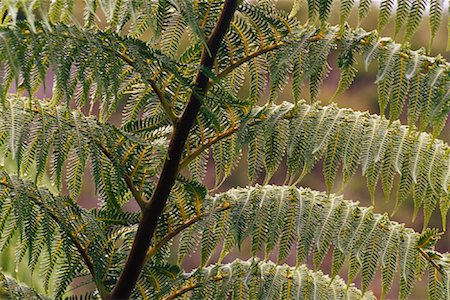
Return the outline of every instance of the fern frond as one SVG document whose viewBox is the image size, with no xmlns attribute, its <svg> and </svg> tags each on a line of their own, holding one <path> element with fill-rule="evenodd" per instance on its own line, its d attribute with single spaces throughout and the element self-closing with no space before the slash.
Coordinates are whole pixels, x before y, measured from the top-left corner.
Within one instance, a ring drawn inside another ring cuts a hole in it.
<svg viewBox="0 0 450 300">
<path fill-rule="evenodd" d="M 345 299 L 376 299 L 371 293 L 363 293 L 352 285 L 347 286 L 341 278 L 336 278 L 332 280 L 321 272 L 313 272 L 304 265 L 296 267 L 290 267 L 286 265 L 279 265 L 269 262 L 265 262 L 255 259 L 244 261 L 238 259 L 230 263 L 213 265 L 204 268 L 198 269 L 178 277 L 173 287 L 160 294 L 161 299 L 175 299 L 185 297 L 192 299 L 237 299 L 256 299 L 263 297 L 286 299 L 320 299 L 324 298 Z"/>
<path fill-rule="evenodd" d="M 60 24 L 69 25 L 74 25 L 85 28 L 93 28 L 101 24 L 108 30 L 112 32 L 123 33 L 137 37 L 141 36 L 150 28 L 155 30 L 155 36 L 157 36 L 162 25 L 165 21 L 164 15 L 168 13 L 169 10 L 174 8 L 173 3 L 166 1 L 151 3 L 144 1 L 131 1 L 127 0 L 119 1 L 101 1 L 91 0 L 80 3 L 68 0 L 58 0 L 50 3 L 44 0 L 40 0 L 30 4 L 20 1 L 16 2 L 2 1 L 0 7 L 6 7 L 7 17 L 1 21 L 6 25 L 13 24 L 17 24 L 17 17 L 19 13 L 23 13 L 27 21 L 33 28 L 37 27 L 38 20 L 43 20 L 46 27 Z M 77 13 L 79 11 L 83 11 L 83 18 L 81 21 Z M 104 19 L 98 16 L 102 15 Z"/>
<path fill-rule="evenodd" d="M 408 20 L 406 24 L 406 32 L 404 37 L 404 41 L 409 41 L 415 32 L 416 32 L 419 25 L 421 21 L 423 13 L 424 13 L 427 3 L 426 1 L 418 0 L 412 4 L 410 9 L 409 12 Z M 439 20 L 435 19 L 436 15 L 430 16 L 431 18 L 432 16 L 434 21 L 438 22 Z"/>
<path fill-rule="evenodd" d="M 391 17 L 391 15 L 395 1 L 393 0 L 384 0 L 380 2 L 380 6 L 379 10 L 378 17 L 377 31 L 381 34 Z"/>
<path fill-rule="evenodd" d="M 429 52 L 431 49 L 432 43 L 441 24 L 442 20 L 443 7 L 441 3 L 441 0 L 430 0 L 430 6 L 429 15 L 430 13 L 429 22 L 431 34 L 429 45 Z"/>
<path fill-rule="evenodd" d="M 218 79 L 226 78 L 229 80 L 234 77 L 233 70 L 248 62 L 248 68 L 251 73 L 251 78 L 255 85 L 252 89 L 259 92 L 262 88 L 261 75 L 254 73 L 256 64 L 258 64 L 258 69 L 269 74 L 270 95 L 269 102 L 273 102 L 279 92 L 284 86 L 288 77 L 292 75 L 295 102 L 301 99 L 302 84 L 309 79 L 310 89 L 310 98 L 314 100 L 317 95 L 320 84 L 327 74 L 330 68 L 327 61 L 333 49 L 337 47 L 338 61 L 338 66 L 341 72 L 341 78 L 335 96 L 349 88 L 356 73 L 356 63 L 359 56 L 363 56 L 366 67 L 374 60 L 378 61 L 378 70 L 376 83 L 378 84 L 378 100 L 382 113 L 390 106 L 389 118 L 394 122 L 407 106 L 408 113 L 408 122 L 411 126 L 420 120 L 419 129 L 422 131 L 432 126 L 434 135 L 438 135 L 442 129 L 449 112 L 448 105 L 450 93 L 448 95 L 450 65 L 441 56 L 433 57 L 426 56 L 423 49 L 414 51 L 407 45 L 400 45 L 387 38 L 379 38 L 377 31 L 367 32 L 361 29 L 352 30 L 347 26 L 341 26 L 340 33 L 337 27 L 322 24 L 321 30 L 306 26 L 292 32 L 280 42 L 270 44 L 260 48 L 251 48 L 244 50 L 247 54 L 236 61 L 219 73 Z M 418 81 L 419 77 L 426 75 L 430 78 Z M 251 90 L 251 100 L 255 93 Z M 412 99 L 406 102 L 406 98 Z"/>
<path fill-rule="evenodd" d="M 446 200 L 448 196 L 448 154 L 448 145 L 426 133 L 421 133 L 402 125 L 397 121 L 390 121 L 367 113 L 355 112 L 348 109 L 340 109 L 335 106 L 306 105 L 303 101 L 295 105 L 287 103 L 260 108 L 256 107 L 247 121 L 226 134 L 237 134 L 239 143 L 235 145 L 234 151 L 239 151 L 248 145 L 248 176 L 253 181 L 263 169 L 266 173 L 266 183 L 279 167 L 283 156 L 286 155 L 288 181 L 293 183 L 299 180 L 314 167 L 319 160 L 324 160 L 323 170 L 329 192 L 341 164 L 344 177 L 344 184 L 353 176 L 360 164 L 372 196 L 373 196 L 379 177 L 387 199 L 391 193 L 395 176 L 399 176 L 400 182 L 397 191 L 397 201 L 396 210 L 412 194 L 417 209 L 424 207 L 425 225 L 438 204 L 443 209 L 442 214 L 446 215 L 447 209 Z M 185 159 L 184 165 L 196 156 L 188 156 Z M 197 147 L 198 154 L 209 147 Z"/>
<path fill-rule="evenodd" d="M 409 13 L 412 6 L 412 1 L 410 0 L 398 0 L 397 5 L 398 5 L 395 16 L 395 29 L 394 36 L 397 36 L 401 29 L 406 23 L 408 19 Z"/>
<path fill-rule="evenodd" d="M 19 254 L 18 261 L 24 260 L 24 253 L 30 253 L 28 263 L 32 266 L 37 259 L 42 267 L 46 285 L 51 277 L 55 276 L 56 286 L 55 297 L 60 297 L 65 294 L 67 288 L 75 277 L 85 277 L 89 272 L 101 293 L 111 289 L 120 274 L 120 266 L 124 264 L 130 249 L 139 219 L 139 213 L 120 213 L 105 207 L 92 213 L 86 211 L 80 207 L 68 197 L 55 196 L 44 189 L 35 187 L 32 183 L 12 177 L 3 172 L 1 181 L 2 203 L 2 211 L 0 215 L 2 219 L 9 218 L 13 222 L 12 226 L 19 232 L 21 237 L 18 244 Z M 145 286 L 144 290 L 152 295 L 174 278 L 179 271 L 177 266 L 168 265 L 164 260 L 158 260 L 156 255 L 146 267 L 146 274 L 140 279 Z M 183 189 L 184 194 L 177 198 L 175 190 L 172 198 L 192 200 L 184 204 L 180 203 L 179 212 L 200 205 L 195 203 L 205 196 L 194 184 L 184 181 L 184 185 L 180 185 L 179 190 Z M 170 207 L 172 214 L 172 221 L 176 222 L 177 218 L 174 214 L 176 208 Z M 162 226 L 160 236 L 172 227 L 165 228 Z M 6 231 L 0 237 L 4 240 Z M 11 215 L 8 208 L 14 210 Z M 182 221 L 190 217 L 186 215 Z"/>
<path fill-rule="evenodd" d="M 24 98 L 11 95 L 7 98 L 8 107 L 0 110 L 1 119 L 0 127 L 3 137 L 0 143 L 3 147 L 3 160 L 8 153 L 12 154 L 18 168 L 16 172 L 19 176 L 32 177 L 38 184 L 49 169 L 52 176 L 51 181 L 58 190 L 62 188 L 62 174 L 66 170 L 68 175 L 66 179 L 69 195 L 74 199 L 78 198 L 83 182 L 83 174 L 88 171 L 87 164 L 91 162 L 94 182 L 98 193 L 105 204 L 119 207 L 127 201 L 128 179 L 141 185 L 146 184 L 145 189 L 151 189 L 151 179 L 160 168 L 165 154 L 167 134 L 171 131 L 163 130 L 164 126 L 154 131 L 152 135 L 147 134 L 142 137 L 138 134 L 118 130 L 107 124 L 102 124 L 92 117 L 86 117 L 79 111 L 69 109 L 65 106 L 52 106 L 49 101 Z M 126 130 L 130 131 L 131 127 Z"/>
<path fill-rule="evenodd" d="M 68 103 L 74 103 L 79 109 L 83 108 L 92 113 L 92 106 L 99 101 L 99 119 L 105 122 L 116 109 L 118 103 L 124 94 L 134 92 L 136 85 L 151 86 L 153 90 L 153 95 L 157 95 L 162 102 L 167 101 L 156 88 L 159 84 L 155 83 L 154 75 L 162 70 L 176 75 L 177 81 L 181 78 L 177 70 L 177 64 L 158 50 L 149 49 L 144 42 L 130 38 L 123 38 L 117 35 L 100 31 L 81 30 L 74 27 L 60 25 L 49 28 L 38 24 L 34 33 L 25 23 L 19 23 L 14 27 L 10 28 L 4 27 L 0 29 L 0 64 L 6 72 L 3 76 L 7 79 L 0 84 L 1 100 L 5 105 L 6 94 L 14 78 L 19 90 L 26 90 L 32 96 L 46 80 L 50 67 L 54 73 L 53 100 L 57 103 L 64 99 Z M 139 110 L 143 106 L 132 97 L 133 108 Z M 148 102 L 156 98 L 143 97 Z M 167 63 L 167 68 L 161 67 Z"/>
<path fill-rule="evenodd" d="M 36 299 L 43 300 L 48 298 L 38 294 L 33 289 L 18 282 L 11 277 L 2 273 L 0 275 L 0 297 L 4 299 L 17 299 L 21 298 L 26 299 Z"/>
<path fill-rule="evenodd" d="M 3 196 L 1 200 L 2 204 L 2 219 L 9 219 L 14 229 L 18 231 L 20 238 L 18 243 L 17 262 L 22 261 L 28 252 L 28 263 L 32 268 L 39 259 L 42 268 L 46 287 L 51 276 L 56 276 L 56 284 L 55 297 L 61 297 L 73 279 L 79 275 L 83 268 L 87 268 L 92 275 L 97 284 L 102 285 L 101 280 L 104 270 L 104 253 L 106 238 L 97 221 L 88 213 L 67 197 L 58 197 L 43 189 L 37 188 L 29 182 L 12 177 L 2 171 L 0 188 Z M 5 238 L 7 231 L 2 233 L 1 238 Z M 8 211 L 12 209 L 12 214 Z"/>
<path fill-rule="evenodd" d="M 429 263 L 441 273 L 448 268 L 444 257 L 433 250 L 435 243 L 439 238 L 439 233 L 429 230 L 422 234 L 416 233 L 400 224 L 389 220 L 387 216 L 373 213 L 371 208 L 363 208 L 338 196 L 293 187 L 279 186 L 258 186 L 246 188 L 234 189 L 222 194 L 206 198 L 202 204 L 201 213 L 179 225 L 184 230 L 173 229 L 165 234 L 170 238 L 181 232 L 181 245 L 184 251 L 179 251 L 180 259 L 193 252 L 197 245 L 195 236 L 200 238 L 202 265 L 206 264 L 217 246 L 223 241 L 225 245 L 222 249 L 220 261 L 235 247 L 239 247 L 244 240 L 251 239 L 252 254 L 256 255 L 260 251 L 264 251 L 266 257 L 277 249 L 279 262 L 283 261 L 292 250 L 293 246 L 297 245 L 297 261 L 299 266 L 306 262 L 311 252 L 316 269 L 320 266 L 326 254 L 333 249 L 333 256 L 340 253 L 346 258 L 353 259 L 353 274 L 362 273 L 363 293 L 373 280 L 376 270 L 381 269 L 383 276 L 382 285 L 386 293 L 390 288 L 394 272 L 401 272 L 400 298 L 405 298 L 414 282 L 422 276 L 422 272 L 418 272 Z M 337 274 L 343 265 L 333 264 L 333 274 Z M 167 238 L 162 237 L 161 242 L 167 242 Z M 187 249 L 185 242 L 192 243 Z"/>
<path fill-rule="evenodd" d="M 360 24 L 362 20 L 365 19 L 368 14 L 370 8 L 372 4 L 372 1 L 370 0 L 363 0 L 359 2 L 358 11 L 358 21 Z"/>
<path fill-rule="evenodd" d="M 341 27 L 343 27 L 347 21 L 350 15 L 354 5 L 354 0 L 344 0 L 340 2 L 340 23 Z"/>
<path fill-rule="evenodd" d="M 77 3 L 77 8 L 81 8 L 84 12 L 84 20 L 80 22 L 75 13 L 75 2 L 70 0 L 61 0 L 55 1 L 50 4 L 45 0 L 36 1 L 31 4 L 26 4 L 21 1 L 14 2 L 2 0 L 0 7 L 4 7 L 6 14 L 1 20 L 4 25 L 17 24 L 17 16 L 21 11 L 34 33 L 38 28 L 39 19 L 48 27 L 62 24 L 70 26 L 74 25 L 80 28 L 89 28 L 102 27 L 106 30 L 128 36 L 141 37 L 146 33 L 150 32 L 152 41 L 159 41 L 169 21 L 175 15 L 181 16 L 197 40 L 205 44 L 205 37 L 212 29 L 212 20 L 218 16 L 218 8 L 222 5 L 221 1 L 208 2 L 202 0 L 197 6 L 185 0 L 169 1 L 165 0 L 149 3 L 145 1 L 132 1 L 128 0 L 99 2 L 95 0 L 88 0 L 83 3 Z M 441 12 L 444 8 L 444 1 L 434 0 L 387 0 L 381 2 L 380 15 L 378 26 L 379 32 L 391 18 L 392 6 L 397 6 L 395 17 L 395 34 L 399 32 L 402 27 L 406 24 L 405 40 L 409 40 L 416 30 L 425 7 L 430 7 L 430 31 L 433 38 L 437 29 L 442 22 Z M 330 9 L 334 1 L 330 0 L 307 0 L 308 18 L 309 24 L 313 24 L 318 17 L 323 22 L 328 21 Z M 343 1 L 340 6 L 339 17 L 341 26 L 347 21 L 352 9 L 356 4 L 352 1 Z M 247 2 L 240 5 L 240 9 L 244 7 L 258 6 L 260 11 L 265 11 L 267 18 L 277 12 L 269 0 L 256 5 Z M 359 22 L 365 19 L 372 3 L 368 0 L 358 2 L 358 14 Z M 291 20 L 300 7 L 300 1 L 295 1 L 290 16 Z M 106 22 L 102 22 L 101 14 Z"/>
</svg>

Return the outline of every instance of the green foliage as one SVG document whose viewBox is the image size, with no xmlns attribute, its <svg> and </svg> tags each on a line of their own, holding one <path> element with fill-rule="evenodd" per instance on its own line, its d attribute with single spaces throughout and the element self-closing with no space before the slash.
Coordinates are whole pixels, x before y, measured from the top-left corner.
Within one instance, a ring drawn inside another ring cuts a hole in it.
<svg viewBox="0 0 450 300">
<path fill-rule="evenodd" d="M 434 231 L 426 231 L 421 235 L 416 233 L 400 224 L 389 220 L 387 216 L 373 213 L 371 208 L 362 208 L 356 203 L 345 200 L 338 196 L 292 187 L 258 186 L 250 188 L 232 190 L 204 201 L 203 214 L 189 230 L 181 234 L 179 261 L 190 253 L 186 251 L 196 245 L 191 245 L 193 237 L 200 237 L 202 265 L 207 264 L 216 247 L 223 241 L 219 262 L 235 247 L 239 247 L 247 239 L 251 240 L 251 253 L 254 257 L 262 250 L 266 258 L 277 249 L 277 263 L 281 262 L 290 254 L 292 246 L 296 245 L 297 265 L 301 270 L 301 265 L 307 262 L 311 250 L 315 269 L 319 269 L 325 256 L 333 247 L 333 256 L 341 259 L 333 261 L 332 276 L 338 274 L 345 260 L 354 258 L 356 265 L 348 272 L 361 273 L 363 293 L 370 286 L 378 267 L 386 279 L 383 283 L 384 292 L 388 291 L 395 273 L 400 273 L 402 287 L 399 298 L 403 299 L 407 297 L 416 279 L 421 277 L 422 268 L 426 265 L 426 261 L 417 250 L 431 251 L 439 234 Z M 285 294 L 281 298 L 296 298 Z M 436 255 L 436 260 L 442 259 Z"/>
<path fill-rule="evenodd" d="M 21 298 L 28 299 L 48 299 L 43 297 L 38 294 L 32 289 L 23 285 L 22 285 L 9 276 L 8 275 L 0 274 L 1 287 L 0 292 L 0 296 L 4 299 L 17 299 Z"/>
<path fill-rule="evenodd" d="M 258 299 L 262 297 L 295 299 L 322 299 L 326 298 L 337 299 L 376 299 L 369 293 L 362 295 L 360 291 L 352 286 L 347 286 L 342 279 L 336 278 L 332 281 L 320 272 L 313 272 L 303 265 L 295 268 L 284 265 L 279 265 L 254 259 L 250 261 L 236 260 L 232 263 L 223 265 L 212 265 L 207 268 L 198 270 L 180 277 L 167 298 L 186 296 L 192 299 L 228 299 L 228 294 L 235 299 Z"/>
<path fill-rule="evenodd" d="M 437 137 L 444 129 L 450 109 L 450 64 L 440 55 L 433 57 L 409 45 L 429 8 L 430 48 L 446 16 L 442 0 L 381 0 L 376 31 L 361 28 L 372 7 L 372 0 L 358 1 L 356 26 L 350 20 L 356 1 L 344 0 L 339 2 L 338 24 L 332 24 L 333 0 L 307 0 L 307 22 L 294 17 L 303 6 L 296 0 L 290 13 L 279 10 L 271 0 L 240 2 L 220 44 L 211 69 L 202 64 L 215 45 L 208 44 L 225 2 L 218 0 L 166 0 L 152 1 L 92 0 L 18 1 L 0 0 L 0 251 L 15 247 L 15 264 L 26 263 L 34 275 L 39 274 L 47 293 L 56 299 L 107 299 L 118 283 L 146 215 L 158 187 L 171 180 L 162 170 L 179 159 L 174 178 L 160 213 L 156 211 L 157 229 L 148 236 L 148 249 L 142 249 L 145 261 L 130 295 L 132 299 L 216 298 L 250 299 L 264 297 L 284 299 L 374 299 L 371 290 L 376 272 L 381 274 L 382 299 L 390 290 L 398 277 L 399 300 L 408 298 L 416 281 L 427 275 L 429 299 L 450 299 L 450 256 L 434 250 L 442 232 L 427 227 L 432 214 L 439 206 L 444 231 L 450 204 L 450 147 Z M 361 61 L 366 69 L 375 62 L 380 116 L 320 103 L 322 84 L 337 61 L 340 78 L 333 99 L 353 86 Z M 395 193 L 395 212 L 411 198 L 414 206 L 413 220 L 423 210 L 424 228 L 420 234 L 365 207 L 331 192 L 341 191 L 360 167 L 374 204 L 378 200 L 375 193 L 379 184 L 387 200 Z M 4 298 L 46 298 L 5 274 L 0 274 L 0 296 Z M 246 161 L 249 182 L 262 184 L 214 195 L 214 191 L 231 177 L 241 160 Z M 170 157 L 170 146 L 183 128 L 183 121 L 195 99 L 201 104 L 179 157 Z M 327 193 L 297 187 L 304 176 L 321 164 Z M 96 209 L 87 210 L 76 203 L 90 175 L 98 201 Z M 222 264 L 231 252 L 248 243 L 252 259 Z M 183 259 L 199 250 L 200 265 L 190 273 L 183 270 Z M 393 19 L 394 35 L 402 35 L 402 44 L 381 34 Z M 215 169 L 213 190 L 204 187 L 211 159 Z M 286 166 L 284 186 L 269 185 L 270 180 Z M 287 86 L 292 86 L 293 102 L 283 102 L 278 98 Z M 320 271 L 327 254 L 332 257 L 331 275 Z M 122 208 L 128 201 L 136 201 L 141 211 L 129 212 Z M 52 90 L 52 99 L 37 99 L 38 92 Z M 296 254 L 296 266 L 281 265 L 289 256 Z M 198 89 L 198 78 L 206 76 L 205 92 Z M 96 287 L 79 294 L 77 285 Z M 338 277 L 347 266 L 346 281 Z M 218 263 L 212 261 L 213 253 L 220 253 Z M 404 114 L 408 125 L 400 124 Z M 362 285 L 353 284 L 359 276 Z"/>
<path fill-rule="evenodd" d="M 341 167 L 344 185 L 352 178 L 360 166 L 374 201 L 374 192 L 380 178 L 382 188 L 388 201 L 391 194 L 395 177 L 400 179 L 396 194 L 396 210 L 412 194 L 416 212 L 424 206 L 425 228 L 433 211 L 439 202 L 444 226 L 448 209 L 449 194 L 448 190 L 449 182 L 448 168 L 450 164 L 449 149 L 447 144 L 427 133 L 420 133 L 402 125 L 397 121 L 391 122 L 378 116 L 339 108 L 334 105 L 323 106 L 319 104 L 311 105 L 299 101 L 296 106 L 286 102 L 279 105 L 274 105 L 263 108 L 255 108 L 251 125 L 242 126 L 237 132 L 239 142 L 230 152 L 241 151 L 248 144 L 248 173 L 251 181 L 257 177 L 256 168 L 260 172 L 265 172 L 267 182 L 280 165 L 282 157 L 286 157 L 287 169 L 287 182 L 292 183 L 300 181 L 303 176 L 311 171 L 319 161 L 323 161 L 323 172 L 329 193 Z"/>
</svg>

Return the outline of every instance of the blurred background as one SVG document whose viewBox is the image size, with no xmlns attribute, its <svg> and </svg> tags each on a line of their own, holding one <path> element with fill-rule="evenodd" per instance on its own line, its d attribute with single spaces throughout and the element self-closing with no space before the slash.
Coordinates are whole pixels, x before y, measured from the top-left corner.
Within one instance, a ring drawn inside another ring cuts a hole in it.
<svg viewBox="0 0 450 300">
<path fill-rule="evenodd" d="M 361 111 L 368 111 L 372 114 L 379 114 L 379 109 L 377 101 L 377 88 L 374 83 L 375 79 L 376 66 L 374 62 L 366 73 L 362 64 L 359 60 L 358 67 L 358 74 L 351 88 L 333 100 L 340 107 L 346 107 Z M 14 263 L 14 251 L 12 247 L 0 255 L 0 267 L 20 280 L 27 283 L 31 282 L 32 286 L 42 292 L 42 286 L 37 282 L 39 277 L 34 274 L 34 279 L 24 263 L 18 266 Z M 344 198 L 360 202 L 360 206 L 370 206 L 371 202 L 365 179 L 361 175 L 360 170 L 347 185 L 343 191 Z M 332 69 L 328 77 L 324 82 L 318 97 L 324 106 L 328 104 L 335 92 L 339 78 L 335 56 L 330 56 L 328 62 Z M 421 231 L 423 223 L 422 213 L 421 211 L 413 223 L 411 219 L 413 212 L 413 201 L 407 201 L 391 219 L 413 228 L 417 231 Z M 249 184 L 246 171 L 246 161 L 241 161 L 235 170 L 233 176 L 226 180 L 220 188 L 211 193 L 219 193 L 233 187 L 244 187 Z M 88 171 L 85 177 L 83 190 L 78 202 L 87 209 L 96 207 L 98 202 Z M 320 162 L 299 184 L 320 191 L 327 191 L 323 178 Z M 450 61 L 450 52 L 446 52 L 447 36 L 447 27 L 444 23 L 440 28 L 430 54 L 434 56 L 439 54 Z M 417 49 L 428 46 L 430 35 L 428 29 L 428 21 L 425 17 L 418 31 L 412 40 L 412 48 Z M 395 202 L 392 198 L 389 204 L 385 202 L 380 184 L 376 192 L 376 203 L 373 211 L 380 213 L 392 213 Z M 377 25 L 378 5 L 375 1 L 368 16 L 361 25 L 367 31 L 375 29 Z M 250 257 L 249 243 L 244 243 L 240 251 L 236 251 L 229 255 L 225 262 L 230 261 L 238 257 L 245 259 Z M 411 299 L 426 299 L 426 280 L 421 280 L 414 289 Z M 210 158 L 205 184 L 209 188 L 213 188 L 215 184 L 214 179 L 215 175 L 214 162 Z M 439 251 L 445 252 L 450 250 L 450 233 L 445 233 L 437 246 Z M 290 84 L 288 84 L 278 98 L 278 102 L 293 100 Z M 194 254 L 184 262 L 185 269 L 190 270 L 198 266 L 198 255 Z M 285 169 L 281 168 L 273 178 L 270 183 L 281 185 L 284 181 Z M 442 228 L 441 223 L 441 217 L 437 209 L 430 221 L 430 227 Z M 279 8 L 289 12 L 292 7 L 292 2 L 288 0 L 279 0 L 276 4 Z M 331 24 L 339 24 L 338 16 L 339 6 L 336 2 L 332 9 Z M 378 272 L 376 280 L 371 287 L 377 297 L 381 294 L 380 276 Z M 439 137 L 446 142 L 450 142 L 450 121 Z M 306 3 L 303 4 L 297 17 L 302 21 L 306 21 Z M 393 20 L 386 28 L 382 35 L 390 37 L 393 33 Z M 396 299 L 397 291 L 395 287 L 398 282 L 398 278 L 393 288 L 388 295 L 388 299 Z M 331 259 L 326 259 L 323 268 L 324 273 L 330 273 Z M 353 28 L 357 25 L 356 10 L 354 8 L 350 23 Z M 51 89 L 47 88 L 45 92 L 41 91 L 38 96 L 48 98 L 52 96 Z M 332 192 L 338 192 L 341 187 L 339 174 Z M 295 256 L 293 253 L 285 262 L 290 265 L 295 265 Z M 248 79 L 240 92 L 242 96 L 246 96 L 248 89 Z M 110 121 L 115 124 L 120 124 L 120 111 Z M 128 203 L 124 208 L 128 210 L 134 210 L 138 207 L 133 203 Z M 46 87 L 51 87 L 52 81 L 50 73 Z M 76 14 L 82 17 L 82 4 Z M 190 43 L 187 35 L 182 43 Z M 345 269 L 340 275 L 345 279 L 346 275 Z M 354 284 L 359 287 L 359 277 Z M 406 124 L 404 115 L 401 123 Z M 447 220 L 447 228 L 450 228 L 450 222 Z M 262 104 L 268 99 L 261 99 Z M 214 262 L 217 257 L 213 258 L 210 262 Z M 173 257 L 175 263 L 176 252 Z M 308 99 L 307 93 L 303 96 Z M 400 43 L 401 33 L 398 38 Z M 448 13 L 448 9 L 444 10 Z"/>
</svg>

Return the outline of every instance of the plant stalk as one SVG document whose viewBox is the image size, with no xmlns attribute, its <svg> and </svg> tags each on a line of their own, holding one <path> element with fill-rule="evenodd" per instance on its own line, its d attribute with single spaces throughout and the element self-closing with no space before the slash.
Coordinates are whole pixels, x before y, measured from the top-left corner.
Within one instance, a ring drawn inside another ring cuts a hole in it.
<svg viewBox="0 0 450 300">
<path fill-rule="evenodd" d="M 171 190 L 174 185 L 182 155 L 190 130 L 195 121 L 201 106 L 203 96 L 207 93 L 208 88 L 209 78 L 201 71 L 205 68 L 211 71 L 220 45 L 227 31 L 238 4 L 238 0 L 225 0 L 223 8 L 216 25 L 207 42 L 208 49 L 204 49 L 200 63 L 200 67 L 196 77 L 193 91 L 183 113 L 174 125 L 174 131 L 171 138 L 167 154 L 160 177 L 154 192 L 149 202 L 144 208 L 142 218 L 139 224 L 133 244 L 123 270 L 111 294 L 107 299 L 128 299 L 132 293 L 145 262 L 146 255 L 156 228 L 157 222 L 163 211 Z"/>
</svg>

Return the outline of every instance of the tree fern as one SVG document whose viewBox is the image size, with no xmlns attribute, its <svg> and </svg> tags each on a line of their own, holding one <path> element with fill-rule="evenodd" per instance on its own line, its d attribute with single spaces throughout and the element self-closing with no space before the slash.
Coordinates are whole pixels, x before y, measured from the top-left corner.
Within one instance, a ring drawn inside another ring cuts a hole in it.
<svg viewBox="0 0 450 300">
<path fill-rule="evenodd" d="M 367 25 L 373 1 L 308 0 L 305 6 L 296 0 L 290 13 L 280 10 L 273 1 L 166 0 L 152 1 L 104 0 L 0 1 L 0 252 L 14 247 L 15 263 L 26 263 L 31 272 L 38 275 L 51 298 L 84 299 L 260 299 L 372 299 L 376 273 L 381 274 L 381 299 L 397 288 L 399 300 L 409 298 L 416 282 L 426 275 L 429 299 L 450 299 L 449 255 L 435 250 L 443 232 L 427 227 L 435 210 L 439 208 L 444 232 L 450 200 L 450 147 L 438 136 L 444 131 L 450 108 L 450 66 L 442 54 L 430 56 L 441 26 L 448 18 L 441 0 L 381 0 L 375 29 Z M 359 63 L 375 68 L 380 116 L 321 102 L 325 97 L 322 88 L 330 74 L 337 87 L 331 100 L 337 100 L 358 81 Z M 378 190 L 388 199 L 395 193 L 395 212 L 411 201 L 413 222 L 420 212 L 423 217 L 423 232 L 418 232 L 339 195 L 361 168 L 373 205 L 379 202 Z M 46 299 L 31 288 L 2 273 L 0 277 L 0 297 Z M 428 52 L 409 45 L 429 10 L 430 42 Z M 326 191 L 315 191 L 301 187 L 303 178 L 320 166 Z M 215 194 L 244 167 L 252 185 Z M 98 205 L 89 211 L 76 203 L 91 180 Z M 185 257 L 198 253 L 200 263 L 191 271 L 183 269 Z M 250 258 L 246 261 L 232 258 L 232 254 L 249 244 Z M 294 100 L 285 102 L 283 89 L 291 91 Z M 135 212 L 123 208 L 129 201 L 137 203 Z M 393 37 L 381 36 L 393 22 Z M 43 91 L 52 93 L 50 100 L 37 97 Z M 336 25 L 331 8 L 339 7 Z M 272 181 L 285 180 L 283 186 L 268 185 Z M 324 266 L 332 258 L 329 275 Z M 353 10 L 358 17 L 356 25 L 351 17 Z M 300 10 L 307 19 L 294 17 Z M 292 256 L 295 266 L 285 264 Z"/>
</svg>

